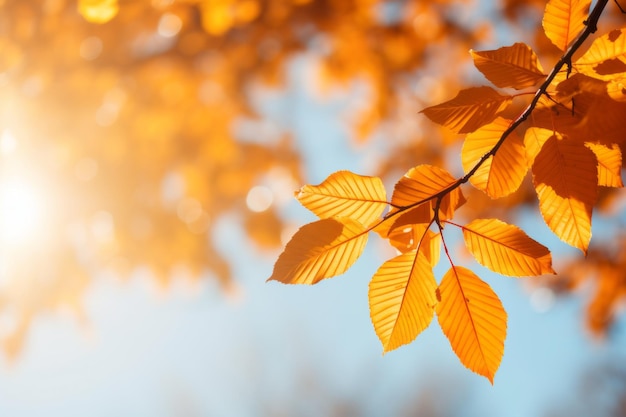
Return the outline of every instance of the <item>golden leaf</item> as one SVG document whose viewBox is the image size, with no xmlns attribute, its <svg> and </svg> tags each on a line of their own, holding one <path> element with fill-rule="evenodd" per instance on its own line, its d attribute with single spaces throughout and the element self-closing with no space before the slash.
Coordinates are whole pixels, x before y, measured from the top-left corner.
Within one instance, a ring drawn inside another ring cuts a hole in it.
<svg viewBox="0 0 626 417">
<path fill-rule="evenodd" d="M 436 301 L 435 293 L 437 286 L 430 263 L 420 251 L 413 250 L 400 255 L 384 263 L 374 275 L 369 285 L 369 295 L 370 316 L 376 332 L 383 346 L 383 351 L 388 352 L 412 341 L 429 325 L 433 318 Z"/>
<path fill-rule="evenodd" d="M 370 177 L 358 175 L 348 171 L 340 171 L 332 174 L 319 185 L 306 185 L 297 193 L 296 197 L 302 205 L 310 210 L 320 218 L 328 218 L 338 216 L 351 218 L 367 226 L 379 217 L 387 206 L 385 189 L 381 179 L 377 177 Z"/>
<path fill-rule="evenodd" d="M 578 35 L 585 27 L 584 23 L 589 13 L 591 0 L 550 0 L 546 6 L 542 23 L 546 35 L 560 50 L 565 51 Z"/>
<path fill-rule="evenodd" d="M 367 242 L 367 230 L 358 222 L 349 218 L 333 218 L 331 219 L 323 219 L 306 225 L 299 229 L 288 243 L 275 264 L 273 272 L 268 281 L 273 280 L 288 284 L 315 284 L 323 279 L 342 274 L 350 268 L 362 253 Z"/>
<path fill-rule="evenodd" d="M 626 70 L 626 29 L 616 29 L 594 40 L 589 48 L 573 65 L 575 70 L 586 75 L 604 80 L 611 80 L 618 74 L 623 74 Z"/>
<path fill-rule="evenodd" d="M 439 302 L 436 308 L 439 323 L 444 333 L 449 340 L 452 348 L 464 366 L 488 379 L 493 385 L 493 379 L 500 364 L 504 351 L 504 342 L 506 337 L 507 315 L 500 300 L 487 283 L 483 281 L 471 271 L 462 267 L 452 267 L 444 276 L 437 291 Z"/>
<path fill-rule="evenodd" d="M 476 68 L 480 70 L 488 80 L 498 87 L 503 88 L 511 87 L 517 89 L 522 89 L 533 86 L 542 80 L 546 77 L 536 55 L 532 49 L 524 43 L 515 43 L 514 45 L 500 48 L 496 50 L 480 51 L 470 51 Z"/>
<path fill-rule="evenodd" d="M 466 245 L 468 249 L 480 264 L 499 274 L 510 276 L 535 276 L 545 274 L 553 274 L 551 253 L 547 248 L 531 238 L 519 228 L 496 219 L 477 219 L 462 228 Z"/>
<path fill-rule="evenodd" d="M 395 185 L 391 203 L 393 207 L 389 214 L 399 211 L 401 207 L 406 207 L 416 204 L 399 216 L 391 229 L 409 224 L 430 223 L 433 218 L 437 195 L 454 184 L 456 180 L 451 174 L 443 169 L 429 165 L 420 165 L 409 170 Z M 439 209 L 439 220 L 452 219 L 455 210 L 466 202 L 459 186 L 443 197 Z"/>
<path fill-rule="evenodd" d="M 439 124 L 447 127 L 456 133 L 466 133 L 471 132 L 490 122 L 511 103 L 512 97 L 507 95 L 501 95 L 492 88 L 484 86 L 465 89 L 460 91 L 456 97 L 446 102 L 421 110 L 425 115 L 433 121 Z"/>
<path fill-rule="evenodd" d="M 537 155 L 541 150 L 545 142 L 550 138 L 556 135 L 559 139 L 561 136 L 557 133 L 553 132 L 552 130 L 536 127 L 531 127 L 526 130 L 524 137 L 524 141 L 525 155 L 527 166 L 531 167 Z"/>
<path fill-rule="evenodd" d="M 119 10 L 118 0 L 79 0 L 78 5 L 78 12 L 89 22 L 102 24 L 107 22 L 114 18 L 118 14 Z"/>
<path fill-rule="evenodd" d="M 593 152 L 581 143 L 566 139 L 560 140 L 553 136 L 546 141 L 541 151 L 537 156 L 532 167 L 534 184 L 539 200 L 539 208 L 546 223 L 555 234 L 563 241 L 581 250 L 586 253 L 591 236 L 591 223 L 592 209 L 597 197 L 597 161 Z"/>
<path fill-rule="evenodd" d="M 415 224 L 402 227 L 394 228 L 391 232 L 387 232 L 384 237 L 388 238 L 392 246 L 402 253 L 418 249 L 419 247 L 421 253 L 427 258 L 433 267 L 438 263 L 440 257 L 441 235 L 427 228 L 427 224 Z"/>
<path fill-rule="evenodd" d="M 621 176 L 622 166 L 622 154 L 620 148 L 615 144 L 609 146 L 607 145 L 592 143 L 586 143 L 585 145 L 592 150 L 596 157 L 598 162 L 598 185 L 609 187 L 623 187 L 623 184 Z"/>
<path fill-rule="evenodd" d="M 527 171 L 523 142 L 516 133 L 512 132 L 504 141 L 494 156 L 490 156 L 470 178 L 470 182 L 478 189 L 495 199 L 509 195 L 518 189 Z M 510 127 L 511 121 L 498 117 L 495 121 L 466 136 L 461 154 L 462 164 L 466 173 L 472 170 L 479 160 L 493 148 L 500 139 L 505 131 Z"/>
</svg>

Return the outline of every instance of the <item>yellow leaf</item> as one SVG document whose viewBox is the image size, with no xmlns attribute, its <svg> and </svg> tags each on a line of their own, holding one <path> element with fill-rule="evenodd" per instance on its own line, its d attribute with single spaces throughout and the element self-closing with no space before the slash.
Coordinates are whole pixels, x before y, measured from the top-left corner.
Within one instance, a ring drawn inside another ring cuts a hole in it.
<svg viewBox="0 0 626 417">
<path fill-rule="evenodd" d="M 434 309 L 436 302 L 435 292 L 437 287 L 430 263 L 420 252 L 414 250 L 400 255 L 386 262 L 381 266 L 373 277 L 369 285 L 369 296 L 370 316 L 376 332 L 383 346 L 383 351 L 388 352 L 412 341 L 430 324 L 434 315 Z"/>
<path fill-rule="evenodd" d="M 621 76 L 617 76 L 610 80 L 607 84 L 607 94 L 614 100 L 622 102 L 626 102 L 626 74 L 622 74 Z"/>
<path fill-rule="evenodd" d="M 102 24 L 108 22 L 116 16 L 119 10 L 118 0 L 79 0 L 78 5 L 78 12 L 89 22 Z"/>
<path fill-rule="evenodd" d="M 581 250 L 586 253 L 591 236 L 591 223 L 592 209 L 597 197 L 597 161 L 593 152 L 581 143 L 566 139 L 559 140 L 554 136 L 546 141 L 541 151 L 537 156 L 532 167 L 534 184 L 539 200 L 539 208 L 546 223 L 555 234 L 563 241 Z"/>
<path fill-rule="evenodd" d="M 494 156 L 490 156 L 470 178 L 470 182 L 478 189 L 495 199 L 509 195 L 518 189 L 527 171 L 523 142 L 516 133 L 512 132 L 499 148 Z M 462 164 L 466 173 L 472 170 L 479 160 L 493 148 L 502 136 L 503 132 L 509 128 L 511 121 L 499 117 L 493 122 L 467 135 L 461 152 Z"/>
<path fill-rule="evenodd" d="M 468 249 L 480 264 L 499 274 L 510 276 L 535 276 L 545 274 L 553 274 L 551 253 L 547 248 L 531 238 L 519 228 L 496 219 L 477 219 L 462 228 L 465 241 Z"/>
<path fill-rule="evenodd" d="M 592 150 L 596 157 L 598 162 L 598 185 L 609 187 L 623 187 L 623 184 L 621 176 L 622 166 L 622 154 L 620 148 L 615 143 L 609 146 L 595 143 L 586 143 L 585 145 Z"/>
<path fill-rule="evenodd" d="M 533 86 L 542 80 L 546 77 L 535 53 L 529 46 L 523 43 L 515 43 L 514 45 L 500 48 L 496 50 L 480 51 L 470 51 L 475 65 L 485 76 L 490 81 L 498 87 L 503 88 L 511 87 L 517 89 L 522 89 Z"/>
<path fill-rule="evenodd" d="M 385 189 L 381 179 L 377 177 L 370 177 L 358 175 L 348 171 L 340 171 L 330 175 L 325 181 L 318 185 L 306 185 L 297 193 L 296 197 L 302 205 L 310 210 L 320 218 L 328 218 L 338 216 L 352 218 L 367 226 L 379 217 L 387 206 Z"/>
<path fill-rule="evenodd" d="M 584 23 L 588 16 L 591 0 L 550 0 L 546 6 L 543 21 L 543 27 L 546 35 L 552 42 L 556 46 L 563 51 L 571 44 L 585 27 Z"/>
<path fill-rule="evenodd" d="M 575 70 L 586 75 L 604 80 L 612 80 L 617 74 L 622 74 L 626 72 L 626 28 L 614 30 L 596 39 L 585 53 L 575 62 L 573 66 Z"/>
<path fill-rule="evenodd" d="M 393 208 L 390 213 L 398 212 L 400 207 L 407 207 L 415 205 L 400 215 L 391 229 L 409 224 L 430 223 L 433 218 L 437 195 L 455 183 L 456 179 L 449 173 L 443 169 L 429 165 L 420 165 L 409 170 L 398 182 L 395 186 L 391 201 Z M 446 194 L 443 198 L 439 208 L 439 219 L 443 220 L 452 218 L 455 210 L 465 202 L 459 186 L 452 191 Z"/>
<path fill-rule="evenodd" d="M 409 251 L 419 249 L 422 254 L 427 258 L 433 267 L 438 263 L 440 257 L 441 235 L 427 228 L 427 224 L 415 224 L 409 225 L 402 228 L 398 227 L 387 233 L 384 237 L 388 238 L 392 246 L 402 253 L 405 253 Z"/>
<path fill-rule="evenodd" d="M 342 274 L 350 268 L 361 254 L 367 242 L 367 230 L 358 222 L 349 218 L 334 218 L 332 219 L 323 219 L 306 225 L 299 229 L 289 242 L 275 264 L 273 272 L 268 280 L 274 280 L 289 284 L 315 284 L 323 279 Z"/>
<path fill-rule="evenodd" d="M 506 337 L 507 315 L 500 300 L 490 287 L 471 271 L 462 267 L 452 267 L 444 276 L 437 291 L 439 302 L 436 308 L 439 323 L 444 333 L 449 340 L 452 348 L 464 366 L 488 379 L 493 385 L 493 379 L 500 364 L 504 351 L 504 342 Z"/>
<path fill-rule="evenodd" d="M 546 141 L 553 136 L 562 137 L 557 133 L 553 132 L 552 130 L 536 127 L 531 127 L 526 130 L 524 137 L 524 143 L 526 162 L 528 167 L 531 167 L 537 155 L 540 151 Z"/>
<path fill-rule="evenodd" d="M 456 133 L 466 133 L 471 132 L 490 122 L 511 103 L 512 97 L 507 95 L 501 95 L 493 89 L 489 87 L 476 87 L 462 90 L 461 90 L 456 97 L 448 101 L 435 106 L 429 107 L 421 111 L 429 118 L 437 123 L 447 127 Z"/>
</svg>

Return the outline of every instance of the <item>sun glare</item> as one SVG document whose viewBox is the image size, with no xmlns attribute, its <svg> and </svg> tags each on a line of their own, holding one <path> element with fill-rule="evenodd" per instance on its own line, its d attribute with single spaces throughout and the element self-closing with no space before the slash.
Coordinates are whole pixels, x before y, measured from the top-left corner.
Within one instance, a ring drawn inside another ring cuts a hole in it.
<svg viewBox="0 0 626 417">
<path fill-rule="evenodd" d="M 37 188 L 26 182 L 15 180 L 0 182 L 0 242 L 4 245 L 10 245 L 18 243 L 22 243 L 31 239 L 35 236 L 42 223 L 43 217 L 43 199 L 41 194 Z"/>
</svg>

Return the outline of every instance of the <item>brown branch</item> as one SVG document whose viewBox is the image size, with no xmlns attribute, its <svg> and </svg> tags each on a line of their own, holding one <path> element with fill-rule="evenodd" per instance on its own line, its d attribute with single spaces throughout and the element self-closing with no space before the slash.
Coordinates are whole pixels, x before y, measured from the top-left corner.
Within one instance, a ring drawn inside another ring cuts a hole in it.
<svg viewBox="0 0 626 417">
<path fill-rule="evenodd" d="M 386 214 L 382 221 L 387 220 L 405 211 L 425 203 L 436 198 L 433 221 L 441 228 L 439 216 L 439 211 L 443 198 L 448 194 L 457 188 L 466 183 L 489 158 L 495 155 L 504 142 L 532 113 L 535 109 L 540 99 L 544 95 L 550 97 L 547 91 L 551 83 L 565 65 L 568 65 L 568 72 L 571 67 L 572 58 L 589 36 L 597 31 L 597 24 L 609 0 L 599 0 L 590 13 L 588 18 L 584 22 L 585 28 L 567 50 L 555 65 L 545 80 L 538 89 L 527 107 L 511 124 L 502 134 L 500 138 L 490 151 L 483 155 L 470 171 L 446 188 L 435 194 L 417 202 L 412 203 L 406 206 L 399 206 L 389 203 L 389 204 L 398 211 L 393 211 Z"/>
</svg>

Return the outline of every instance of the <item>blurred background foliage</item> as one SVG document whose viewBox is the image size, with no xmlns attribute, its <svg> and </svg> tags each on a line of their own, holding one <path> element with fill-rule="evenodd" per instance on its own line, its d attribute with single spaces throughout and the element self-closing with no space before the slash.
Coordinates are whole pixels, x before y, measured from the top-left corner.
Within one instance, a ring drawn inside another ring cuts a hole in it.
<svg viewBox="0 0 626 417">
<path fill-rule="evenodd" d="M 470 67 L 468 49 L 492 49 L 518 41 L 529 41 L 547 69 L 559 54 L 544 37 L 539 22 L 546 2 L 509 0 L 487 6 L 469 1 L 353 0 L 0 0 L 0 316 L 10 318 L 0 331 L 6 356 L 18 355 L 31 319 L 42 312 L 66 308 L 81 316 L 81 297 L 93 277 L 106 271 L 125 278 L 142 269 L 165 287 L 174 273 L 182 268 L 191 279 L 217 279 L 226 293 L 234 289 L 230 265 L 218 249 L 217 226 L 225 216 L 236 217 L 254 243 L 274 255 L 294 230 L 285 211 L 296 188 L 308 182 L 306 156 L 286 108 L 281 121 L 266 117 L 267 96 L 290 93 L 289 71 L 306 67 L 305 86 L 298 86 L 321 100 L 336 91 L 358 91 L 360 102 L 341 113 L 355 152 L 375 140 L 380 151 L 367 175 L 379 175 L 392 182 L 412 166 L 425 162 L 458 172 L 459 137 L 432 124 L 417 113 L 423 108 L 454 96 L 462 85 L 486 83 Z M 606 333 L 626 291 L 624 237 L 609 232 L 623 227 L 623 215 L 619 226 L 596 233 L 587 260 L 565 260 L 562 274 L 543 283 L 563 293 L 571 292 L 590 281 L 589 327 L 599 336 Z M 529 180 L 522 189 L 510 197 L 494 203 L 469 187 L 465 217 L 496 216 L 507 220 L 521 215 L 513 209 L 537 204 Z M 620 214 L 626 202 L 622 190 L 603 193 L 599 213 Z M 608 27 L 622 17 L 614 9 L 601 21 Z M 237 258 L 246 263 L 245 252 Z"/>
</svg>

